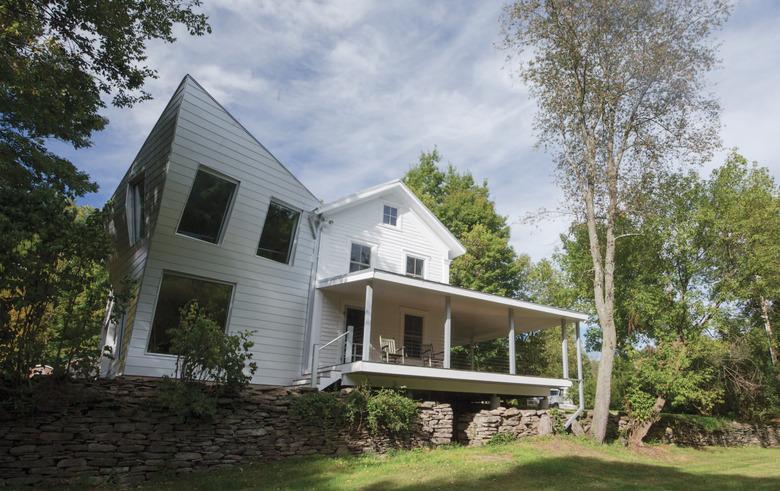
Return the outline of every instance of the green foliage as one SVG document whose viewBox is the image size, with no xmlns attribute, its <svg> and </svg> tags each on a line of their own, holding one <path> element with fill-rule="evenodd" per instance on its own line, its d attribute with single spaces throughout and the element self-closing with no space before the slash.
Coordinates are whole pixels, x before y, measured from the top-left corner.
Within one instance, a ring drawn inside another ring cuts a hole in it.
<svg viewBox="0 0 780 491">
<path fill-rule="evenodd" d="M 0 268 L 0 378 L 15 386 L 27 379 L 29 369 L 37 363 L 53 366 L 58 377 L 73 374 L 84 376 L 95 376 L 97 362 L 102 352 L 99 340 L 110 290 L 105 263 L 111 251 L 111 241 L 107 225 L 111 210 L 110 204 L 101 210 L 71 206 L 65 208 L 32 237 L 20 242 L 13 249 L 0 252 L 4 262 Z M 116 313 L 123 309 L 120 301 Z"/>
<path fill-rule="evenodd" d="M 517 441 L 517 437 L 514 433 L 504 432 L 498 432 L 491 436 L 485 445 L 492 446 L 500 446 L 509 444 L 513 443 Z"/>
<path fill-rule="evenodd" d="M 182 417 L 191 416 L 202 417 L 213 416 L 216 410 L 216 397 L 225 392 L 236 393 L 246 386 L 257 369 L 257 364 L 251 360 L 253 356 L 250 350 L 254 344 L 251 340 L 251 332 L 247 331 L 232 335 L 226 334 L 220 326 L 207 315 L 209 314 L 194 301 L 182 308 L 180 323 L 171 330 L 171 343 L 172 351 L 177 357 L 175 378 L 166 378 L 160 387 L 158 399 L 163 406 L 173 411 Z"/>
<path fill-rule="evenodd" d="M 5 380 L 18 386 L 25 378 L 32 363 L 55 363 L 60 372 L 91 373 L 97 355 L 98 311 L 105 306 L 108 287 L 102 262 L 109 255 L 106 218 L 109 208 L 95 212 L 73 206 L 76 198 L 97 190 L 97 186 L 71 162 L 50 152 L 45 145 L 52 139 L 80 148 L 90 145 L 93 132 L 102 130 L 108 122 L 99 112 L 105 107 L 103 96 L 111 96 L 115 105 L 125 107 L 150 96 L 141 89 L 146 79 L 157 74 L 144 64 L 146 43 L 151 40 L 174 41 L 173 28 L 183 24 L 191 34 L 199 35 L 209 30 L 205 16 L 194 11 L 200 1 L 166 0 L 158 3 L 135 0 L 72 2 L 16 0 L 0 4 L 0 203 L 0 369 Z"/>
<path fill-rule="evenodd" d="M 565 415 L 559 408 L 554 408 L 547 411 L 551 419 L 552 427 L 553 434 L 558 435 L 562 435 L 566 433 L 565 424 L 566 420 Z"/>
<path fill-rule="evenodd" d="M 367 416 L 366 420 L 370 432 L 376 434 L 384 432 L 394 436 L 402 436 L 411 432 L 417 412 L 417 405 L 414 400 L 393 389 L 380 389 L 368 398 L 366 409 Z"/>
<path fill-rule="evenodd" d="M 348 423 L 352 429 L 358 430 L 365 427 L 370 434 L 389 436 L 394 438 L 407 436 L 412 430 L 417 414 L 417 403 L 396 389 L 384 389 L 374 390 L 364 387 L 358 387 L 345 396 L 332 392 L 309 392 L 293 398 L 290 409 L 290 415 L 308 425 L 320 425 L 331 431 L 337 430 L 343 423 Z"/>
</svg>

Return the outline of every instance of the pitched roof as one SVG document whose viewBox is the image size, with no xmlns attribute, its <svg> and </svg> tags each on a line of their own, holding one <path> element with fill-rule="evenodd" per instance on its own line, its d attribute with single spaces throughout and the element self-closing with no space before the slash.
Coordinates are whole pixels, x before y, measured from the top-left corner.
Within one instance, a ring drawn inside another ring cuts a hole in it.
<svg viewBox="0 0 780 491">
<path fill-rule="evenodd" d="M 450 250 L 449 259 L 453 259 L 466 253 L 466 249 L 452 233 L 430 210 L 401 180 L 396 179 L 360 191 L 329 203 L 325 203 L 316 209 L 316 213 L 324 214 L 335 211 L 340 211 L 365 202 L 373 198 L 387 194 L 393 191 L 398 191 L 409 207 L 415 211 L 418 215 L 447 246 Z"/>
</svg>

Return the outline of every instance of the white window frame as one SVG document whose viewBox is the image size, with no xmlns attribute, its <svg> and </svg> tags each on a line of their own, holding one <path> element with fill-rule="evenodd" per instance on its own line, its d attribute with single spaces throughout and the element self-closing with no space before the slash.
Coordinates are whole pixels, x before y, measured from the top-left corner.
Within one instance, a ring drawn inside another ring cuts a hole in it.
<svg viewBox="0 0 780 491">
<path fill-rule="evenodd" d="M 426 279 L 427 263 L 427 257 L 415 254 L 407 253 L 405 254 L 404 267 L 403 265 L 405 275 L 413 278 L 422 279 Z M 422 274 L 418 275 L 410 274 L 407 269 L 407 263 L 409 258 L 422 261 Z"/>
<path fill-rule="evenodd" d="M 259 234 L 257 246 L 255 249 L 255 256 L 264 260 L 270 261 L 276 264 L 288 266 L 293 266 L 295 259 L 299 235 L 299 231 L 304 217 L 303 210 L 275 197 L 271 197 L 266 213 L 266 217 L 263 222 L 264 222 Z M 289 259 L 286 263 L 278 261 L 259 255 L 258 252 L 262 235 L 264 229 L 268 211 L 273 203 L 285 208 L 295 211 L 299 214 L 296 226 L 293 232 L 293 236 L 290 244 Z"/>
<path fill-rule="evenodd" d="M 374 268 L 375 260 L 375 246 L 365 241 L 360 240 L 356 239 L 352 239 L 348 241 L 347 252 L 347 268 L 346 270 L 347 274 L 360 272 L 361 271 L 365 271 Z M 351 267 L 352 261 L 351 256 L 352 244 L 358 245 L 369 248 L 370 252 L 370 262 L 367 268 L 359 269 L 361 270 L 351 271 Z"/>
<path fill-rule="evenodd" d="M 400 204 L 390 201 L 385 201 L 383 200 L 379 202 L 378 213 L 378 222 L 379 226 L 392 230 L 402 230 L 402 207 Z M 384 207 L 386 206 L 397 209 L 396 225 L 388 224 L 384 223 Z"/>
<path fill-rule="evenodd" d="M 228 175 L 203 165 L 199 165 L 196 170 L 193 176 L 187 196 L 179 216 L 174 233 L 176 236 L 196 241 L 202 244 L 207 244 L 215 246 L 221 246 L 227 229 L 240 188 L 240 181 Z M 215 242 L 211 242 L 187 235 L 179 232 L 180 225 L 188 202 L 194 186 L 195 179 L 200 171 L 207 173 L 235 184 L 234 192 L 223 216 L 223 222 L 220 228 L 218 240 Z"/>
<path fill-rule="evenodd" d="M 152 312 L 149 322 L 144 347 L 144 356 L 160 357 L 167 359 L 175 359 L 178 355 L 166 353 L 158 353 L 149 351 L 149 344 L 155 319 L 157 306 L 165 274 L 189 278 L 197 280 L 223 284 L 231 286 L 231 293 L 227 313 L 227 317 L 224 329 L 225 334 L 230 332 L 230 325 L 237 287 L 237 283 L 183 272 L 174 270 L 163 269 L 160 274 L 160 278 L 157 285 Z"/>
<path fill-rule="evenodd" d="M 126 193 L 126 217 L 128 232 L 128 241 L 131 246 L 143 239 L 148 231 L 144 230 L 144 236 L 140 232 L 142 227 L 141 220 L 146 221 L 145 207 L 145 174 L 141 172 L 128 181 Z M 139 193 L 139 184 L 144 194 L 142 197 Z M 139 202 L 143 209 L 139 209 Z"/>
</svg>

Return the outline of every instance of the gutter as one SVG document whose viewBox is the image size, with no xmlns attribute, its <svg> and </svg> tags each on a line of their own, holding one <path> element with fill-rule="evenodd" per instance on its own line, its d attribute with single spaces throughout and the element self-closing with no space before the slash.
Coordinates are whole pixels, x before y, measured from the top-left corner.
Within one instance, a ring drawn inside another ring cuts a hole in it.
<svg viewBox="0 0 780 491">
<path fill-rule="evenodd" d="M 310 272 L 310 284 L 306 310 L 306 321 L 303 354 L 301 362 L 301 374 L 305 373 L 308 367 L 307 361 L 311 356 L 312 339 L 311 338 L 313 323 L 313 306 L 316 287 L 316 276 L 318 269 L 319 255 L 321 240 L 321 232 L 324 222 L 323 214 L 311 212 L 308 217 L 308 222 L 312 236 L 315 240 L 314 255 Z"/>
</svg>

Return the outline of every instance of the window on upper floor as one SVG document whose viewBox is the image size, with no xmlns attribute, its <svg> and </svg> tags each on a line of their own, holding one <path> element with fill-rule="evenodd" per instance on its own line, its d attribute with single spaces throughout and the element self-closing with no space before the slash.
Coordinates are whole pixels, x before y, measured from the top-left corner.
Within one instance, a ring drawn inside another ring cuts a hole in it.
<svg viewBox="0 0 780 491">
<path fill-rule="evenodd" d="M 410 256 L 406 256 L 406 274 L 410 276 L 423 279 L 424 275 L 424 259 L 418 257 Z"/>
<path fill-rule="evenodd" d="M 129 240 L 131 245 L 145 237 L 146 218 L 144 201 L 145 197 L 144 190 L 144 181 L 143 174 L 130 183 L 128 187 L 127 196 L 128 201 L 127 206 L 127 215 Z"/>
<path fill-rule="evenodd" d="M 205 310 L 207 316 L 222 328 L 226 329 L 233 289 L 231 284 L 197 278 L 179 274 L 164 272 L 162 281 L 159 291 L 148 346 L 149 353 L 171 354 L 171 329 L 179 325 L 182 308 L 186 307 L 191 301 L 196 301 L 201 308 Z"/>
<path fill-rule="evenodd" d="M 351 245 L 349 269 L 349 272 L 353 272 L 371 268 L 371 246 L 353 242 Z"/>
<path fill-rule="evenodd" d="M 219 243 L 227 221 L 229 212 L 237 186 L 236 182 L 201 167 L 196 175 L 178 227 L 178 233 L 211 243 Z"/>
<path fill-rule="evenodd" d="M 269 206 L 257 251 L 257 255 L 285 264 L 290 264 L 297 230 L 301 212 L 278 202 L 272 200 Z"/>
<path fill-rule="evenodd" d="M 393 226 L 397 226 L 398 214 L 398 209 L 395 207 L 387 205 L 384 205 L 383 210 L 383 223 L 389 225 Z"/>
</svg>

